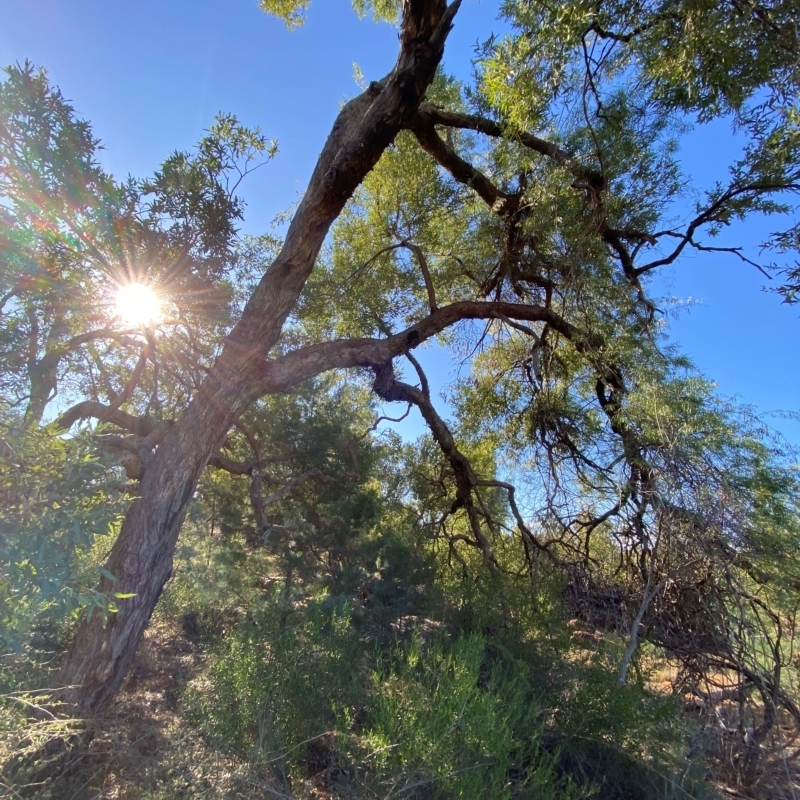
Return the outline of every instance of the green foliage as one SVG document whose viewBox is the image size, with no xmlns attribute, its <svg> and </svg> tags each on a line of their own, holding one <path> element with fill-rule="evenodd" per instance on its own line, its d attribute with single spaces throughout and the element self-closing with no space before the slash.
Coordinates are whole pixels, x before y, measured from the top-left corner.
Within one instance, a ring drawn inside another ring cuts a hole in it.
<svg viewBox="0 0 800 800">
<path fill-rule="evenodd" d="M 248 759 L 254 768 L 267 769 L 288 788 L 324 774 L 329 789 L 357 795 L 398 793 L 441 798 L 502 797 L 602 798 L 695 798 L 705 796 L 695 778 L 680 774 L 683 730 L 676 717 L 676 702 L 634 686 L 618 687 L 605 658 L 566 662 L 558 648 L 537 652 L 537 646 L 518 640 L 518 631 L 448 634 L 443 625 L 417 617 L 416 630 L 386 629 L 375 639 L 375 628 L 356 624 L 358 605 L 332 606 L 322 595 L 296 605 L 285 626 L 285 606 L 278 590 L 214 648 L 206 674 L 189 685 L 186 710 L 216 748 Z M 450 617 L 463 629 L 476 628 L 487 613 L 476 606 L 478 618 Z M 452 596 L 439 612 L 463 598 Z"/>
<path fill-rule="evenodd" d="M 361 745 L 365 760 L 374 763 L 376 778 L 392 793 L 404 794 L 416 790 L 434 798 L 479 798 L 527 797 L 563 799 L 585 797 L 592 791 L 578 787 L 557 772 L 555 758 L 541 746 L 545 712 L 533 694 L 524 662 L 491 664 L 486 658 L 493 648 L 483 637 L 474 635 L 449 642 L 436 639 L 426 647 L 417 635 L 408 646 L 397 648 L 373 674 L 372 703 Z"/>
<path fill-rule="evenodd" d="M 404 133 L 398 137 L 395 146 L 384 155 L 378 168 L 371 172 L 343 213 L 335 229 L 329 257 L 315 271 L 303 296 L 300 309 L 305 330 L 311 335 L 353 336 L 383 334 L 392 329 L 409 324 L 426 309 L 427 297 L 415 254 L 402 243 L 409 242 L 424 248 L 429 269 L 436 284 L 446 287 L 438 302 L 460 299 L 467 294 L 452 256 L 467 249 L 461 238 L 468 235 L 468 220 L 453 224 L 449 212 L 460 208 L 466 202 L 462 192 L 446 182 L 437 167 L 415 145 L 412 136 Z M 337 311 L 332 315 L 322 311 L 334 307 Z"/>
<path fill-rule="evenodd" d="M 559 688 L 569 702 L 556 705 L 553 722 L 560 748 L 559 765 L 582 784 L 594 782 L 597 787 L 597 797 L 611 800 L 615 798 L 701 798 L 706 796 L 701 771 L 684 759 L 684 743 L 687 732 L 680 720 L 678 698 L 649 691 L 642 684 L 617 686 L 614 664 L 619 659 L 619 649 L 609 642 L 607 651 L 562 668 L 555 676 L 556 681 L 567 679 Z"/>
<path fill-rule="evenodd" d="M 311 4 L 311 0 L 259 0 L 262 10 L 283 20 L 290 30 L 300 27 L 304 23 L 307 10 Z M 399 0 L 352 0 L 352 7 L 360 17 L 371 15 L 377 21 L 396 22 L 399 10 Z"/>
<path fill-rule="evenodd" d="M 361 16 L 372 15 L 376 21 L 383 21 L 391 23 L 397 22 L 401 6 L 400 0 L 352 0 L 352 4 L 355 11 Z"/>
<path fill-rule="evenodd" d="M 554 90 L 568 90 L 574 56 L 587 38 L 589 48 L 607 46 L 603 67 L 616 76 L 632 64 L 641 69 L 652 91 L 667 105 L 698 112 L 706 117 L 739 110 L 766 85 L 778 95 L 797 86 L 796 40 L 791 2 L 760 2 L 747 7 L 706 2 L 649 2 L 636 5 L 610 0 L 539 6 L 513 0 L 506 0 L 502 11 L 513 23 L 536 37 L 538 51 L 533 62 L 546 74 L 530 76 Z M 514 41 L 529 57 L 533 49 L 528 42 Z"/>
<path fill-rule="evenodd" d="M 235 194 L 242 179 L 259 164 L 274 155 L 277 147 L 258 130 L 245 127 L 232 115 L 220 115 L 194 150 L 173 153 L 152 178 L 118 184 L 95 163 L 99 145 L 86 121 L 80 120 L 58 90 L 50 85 L 45 72 L 28 65 L 8 68 L 0 87 L 0 245 L 2 256 L 0 284 L 0 388 L 9 402 L 27 402 L 26 420 L 41 423 L 50 402 L 60 393 L 61 408 L 82 399 L 113 402 L 123 392 L 133 405 L 167 411 L 185 400 L 187 382 L 213 349 L 210 340 L 228 328 L 237 298 L 229 280 L 234 267 L 239 279 L 253 279 L 253 251 L 245 258 L 237 240 L 237 224 L 243 213 L 243 201 Z M 115 316 L 114 301 L 117 288 L 131 283 L 145 283 L 158 295 L 163 310 L 159 326 L 149 333 L 127 330 Z M 138 379 L 139 385 L 126 390 L 127 375 L 143 352 L 158 347 L 162 359 L 174 353 L 169 370 L 160 371 L 151 351 L 150 366 Z"/>
<path fill-rule="evenodd" d="M 281 629 L 279 611 L 282 598 L 278 597 L 259 613 L 252 614 L 236 633 L 220 646 L 208 677 L 212 690 L 194 694 L 197 720 L 210 734 L 217 745 L 240 754 L 249 754 L 256 760 L 278 757 L 286 750 L 301 745 L 294 759 L 303 758 L 302 743 L 335 728 L 335 709 L 353 707 L 360 699 L 357 642 L 352 635 L 347 617 L 313 608 L 304 619 Z"/>
<path fill-rule="evenodd" d="M 262 157 L 271 158 L 277 153 L 277 142 L 266 140 L 259 128 L 247 129 L 233 114 L 219 114 L 205 136 L 198 143 L 195 152 L 174 152 L 151 179 L 140 182 L 139 191 L 147 199 L 147 212 L 152 221 L 165 219 L 168 235 L 174 246 L 182 246 L 188 249 L 196 248 L 204 256 L 199 266 L 212 273 L 226 265 L 236 234 L 235 222 L 243 218 L 244 203 L 233 192 L 249 169 Z"/>
<path fill-rule="evenodd" d="M 429 485 L 421 473 L 419 482 L 401 482 L 396 491 L 400 506 L 384 504 L 363 523 L 356 505 L 316 501 L 314 534 L 306 540 L 314 555 L 298 558 L 301 536 L 293 531 L 291 544 L 274 532 L 264 548 L 246 550 L 246 518 L 207 512 L 237 503 L 209 485 L 191 513 L 191 521 L 161 613 L 181 619 L 184 629 L 209 649 L 206 669 L 191 682 L 184 695 L 184 711 L 214 749 L 246 762 L 289 794 L 307 781 L 324 781 L 329 790 L 357 795 L 398 793 L 434 797 L 642 797 L 701 797 L 691 780 L 680 777 L 683 730 L 672 699 L 652 694 L 639 684 L 617 687 L 615 679 L 620 643 L 592 660 L 575 659 L 560 628 L 562 582 L 541 580 L 534 596 L 525 577 L 506 572 L 488 573 L 478 554 L 464 554 L 468 572 L 448 566 L 448 552 L 406 508 L 415 496 L 435 510 L 435 496 L 418 494 Z M 295 459 L 308 450 L 301 433 L 306 427 L 319 438 L 311 465 L 331 458 L 325 444 L 348 430 L 350 421 L 336 414 L 348 395 L 324 395 L 299 399 L 272 405 L 268 420 L 277 428 L 294 430 Z M 409 473 L 407 460 L 436 474 L 435 452 L 407 447 L 398 452 L 373 443 L 358 455 L 369 484 Z M 512 542 L 497 542 L 499 564 L 515 565 Z M 469 453 L 482 470 L 490 469 L 491 456 L 477 445 Z M 292 419 L 299 412 L 303 423 L 294 429 Z"/>
<path fill-rule="evenodd" d="M 305 17 L 305 13 L 310 4 L 311 0 L 261 0 L 261 7 L 263 11 L 274 15 L 283 20 L 290 30 L 303 24 Z"/>
<path fill-rule="evenodd" d="M 4 651 L 21 649 L 29 642 L 34 625 L 58 626 L 67 616 L 85 608 L 91 613 L 112 614 L 122 597 L 99 595 L 94 588 L 102 572 L 102 553 L 96 552 L 100 542 L 108 544 L 127 503 L 119 488 L 118 476 L 102 465 L 94 454 L 92 439 L 84 434 L 68 439 L 60 438 L 52 428 L 23 428 L 19 419 L 5 411 L 0 422 L 0 587 L 0 643 Z"/>
</svg>

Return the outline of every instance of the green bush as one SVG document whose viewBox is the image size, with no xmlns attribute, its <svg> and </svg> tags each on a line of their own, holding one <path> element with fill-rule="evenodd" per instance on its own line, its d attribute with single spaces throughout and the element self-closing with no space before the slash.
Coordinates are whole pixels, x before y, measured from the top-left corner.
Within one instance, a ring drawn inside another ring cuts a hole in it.
<svg viewBox="0 0 800 800">
<path fill-rule="evenodd" d="M 372 677 L 372 700 L 368 727 L 361 741 L 368 752 L 363 755 L 365 762 L 374 764 L 375 777 L 391 795 L 443 798 L 477 798 L 534 797 L 538 800 L 579 798 L 587 795 L 556 769 L 556 754 L 549 754 L 541 745 L 544 723 L 543 709 L 531 691 L 524 664 L 489 658 L 492 650 L 483 636 L 473 635 L 450 642 L 440 637 L 425 647 L 418 636 L 406 647 L 400 647 Z"/>
<path fill-rule="evenodd" d="M 370 610 L 324 593 L 294 601 L 288 615 L 284 587 L 277 587 L 244 613 L 240 624 L 214 646 L 206 674 L 191 685 L 185 697 L 190 715 L 215 748 L 268 770 L 294 792 L 303 781 L 324 777 L 327 787 L 352 797 L 503 798 L 634 800 L 704 798 L 701 782 L 683 758 L 685 734 L 675 699 L 654 694 L 641 684 L 616 685 L 617 642 L 609 641 L 595 656 L 577 657 L 566 636 L 528 636 L 516 625 L 503 626 L 486 605 L 472 617 L 465 609 L 440 608 L 443 623 L 418 617 L 416 631 L 390 623 L 390 606 Z"/>
<path fill-rule="evenodd" d="M 88 607 L 89 613 L 112 613 L 121 597 L 99 595 L 95 588 L 101 573 L 102 553 L 98 553 L 99 542 L 111 543 L 111 534 L 129 500 L 119 490 L 117 475 L 99 462 L 89 436 L 81 433 L 66 439 L 55 427 L 22 426 L 16 417 L 0 407 L 0 648 L 5 652 L 17 652 L 30 645 L 35 630 L 57 629 L 67 616 Z"/>
<path fill-rule="evenodd" d="M 257 615 L 251 614 L 236 632 L 218 645 L 207 678 L 209 685 L 196 684 L 188 693 L 192 715 L 220 748 L 239 755 L 250 755 L 254 761 L 270 760 L 301 743 L 332 730 L 336 723 L 336 709 L 356 707 L 363 691 L 359 662 L 360 653 L 347 616 L 337 612 L 327 613 L 315 608 L 297 624 L 282 629 L 280 599 L 276 596 L 275 601 Z M 288 765 L 298 764 L 304 753 L 296 750 Z"/>
<path fill-rule="evenodd" d="M 670 695 L 660 695 L 637 684 L 617 685 L 615 662 L 599 654 L 585 660 L 562 664 L 557 671 L 560 681 L 552 705 L 550 748 L 558 752 L 558 767 L 582 785 L 595 785 L 597 790 L 593 797 L 604 800 L 650 800 L 654 798 L 686 799 L 705 797 L 706 793 L 696 766 L 684 760 L 686 735 L 677 698 Z"/>
</svg>

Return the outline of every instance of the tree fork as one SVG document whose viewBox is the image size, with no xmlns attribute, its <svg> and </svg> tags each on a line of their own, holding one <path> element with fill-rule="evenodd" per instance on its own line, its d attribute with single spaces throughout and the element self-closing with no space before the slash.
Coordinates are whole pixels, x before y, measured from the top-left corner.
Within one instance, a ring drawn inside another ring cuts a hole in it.
<svg viewBox="0 0 800 800">
<path fill-rule="evenodd" d="M 176 541 L 200 475 L 232 426 L 260 393 L 259 378 L 265 359 L 275 343 L 313 268 L 324 238 L 349 198 L 400 130 L 410 122 L 435 74 L 460 0 L 447 5 L 443 0 L 411 0 L 403 5 L 399 56 L 392 73 L 343 106 L 319 158 L 307 190 L 289 228 L 284 245 L 249 300 L 241 318 L 229 336 L 220 357 L 188 409 L 168 432 L 145 471 L 139 498 L 132 503 L 106 565 L 114 580 L 103 578 L 99 591 L 134 595 L 120 602 L 118 612 L 103 620 L 101 614 L 82 621 L 59 678 L 63 699 L 83 715 L 101 714 L 111 704 L 130 667 L 138 645 L 171 571 Z"/>
</svg>

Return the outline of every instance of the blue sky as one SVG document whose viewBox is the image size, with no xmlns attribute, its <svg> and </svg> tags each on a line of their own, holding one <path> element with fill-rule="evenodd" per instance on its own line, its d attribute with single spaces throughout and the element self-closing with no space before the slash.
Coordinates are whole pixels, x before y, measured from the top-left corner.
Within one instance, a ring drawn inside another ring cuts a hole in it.
<svg viewBox="0 0 800 800">
<path fill-rule="evenodd" d="M 249 178 L 243 192 L 248 202 L 245 230 L 255 233 L 265 230 L 276 214 L 290 206 L 302 191 L 341 102 L 356 93 L 353 64 L 357 62 L 367 80 L 382 77 L 391 67 L 398 49 L 395 29 L 358 20 L 349 9 L 349 0 L 315 0 L 304 27 L 292 33 L 259 11 L 257 0 L 140 0 L 130 3 L 89 0 L 0 0 L 0 65 L 28 59 L 44 68 L 104 144 L 103 165 L 118 177 L 150 174 L 172 150 L 192 147 L 218 111 L 234 112 L 246 125 L 260 125 L 267 136 L 278 140 L 280 151 L 275 160 Z M 800 310 L 781 305 L 778 297 L 761 291 L 766 279 L 754 269 L 730 257 L 699 253 L 684 260 L 658 277 L 655 294 L 693 300 L 695 304 L 672 323 L 672 335 L 706 375 L 716 381 L 721 393 L 754 405 L 762 413 L 800 410 Z M 445 54 L 446 69 L 466 77 L 475 42 L 501 27 L 494 22 L 497 0 L 464 0 Z M 724 165 L 739 145 L 725 124 L 692 133 L 682 155 L 685 171 L 700 182 L 725 177 Z M 748 243 L 753 253 L 770 226 L 758 220 L 735 232 L 736 243 Z M 800 446 L 800 423 L 771 416 L 769 421 Z M 443 378 L 450 370 L 434 353 L 422 354 Z"/>
</svg>

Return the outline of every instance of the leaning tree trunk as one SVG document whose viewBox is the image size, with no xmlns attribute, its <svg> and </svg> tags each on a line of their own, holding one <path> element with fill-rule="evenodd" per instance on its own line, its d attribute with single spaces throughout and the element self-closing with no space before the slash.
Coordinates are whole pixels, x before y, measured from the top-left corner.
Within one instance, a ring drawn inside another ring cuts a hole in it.
<svg viewBox="0 0 800 800">
<path fill-rule="evenodd" d="M 109 617 L 105 625 L 99 614 L 82 622 L 59 678 L 66 699 L 83 715 L 99 713 L 109 706 L 128 671 L 141 638 L 170 573 L 178 535 L 201 472 L 222 443 L 231 426 L 259 394 L 259 376 L 310 273 L 327 232 L 358 185 L 377 162 L 384 150 L 414 115 L 442 57 L 445 40 L 461 0 L 447 6 L 445 0 L 405 0 L 403 11 L 400 54 L 392 72 L 346 105 L 339 114 L 318 161 L 305 196 L 292 221 L 283 248 L 255 290 L 212 371 L 189 407 L 173 426 L 146 467 L 137 499 L 132 503 L 106 566 L 116 580 L 102 579 L 100 591 L 130 593 L 135 596 L 119 602 L 119 611 Z"/>
</svg>

